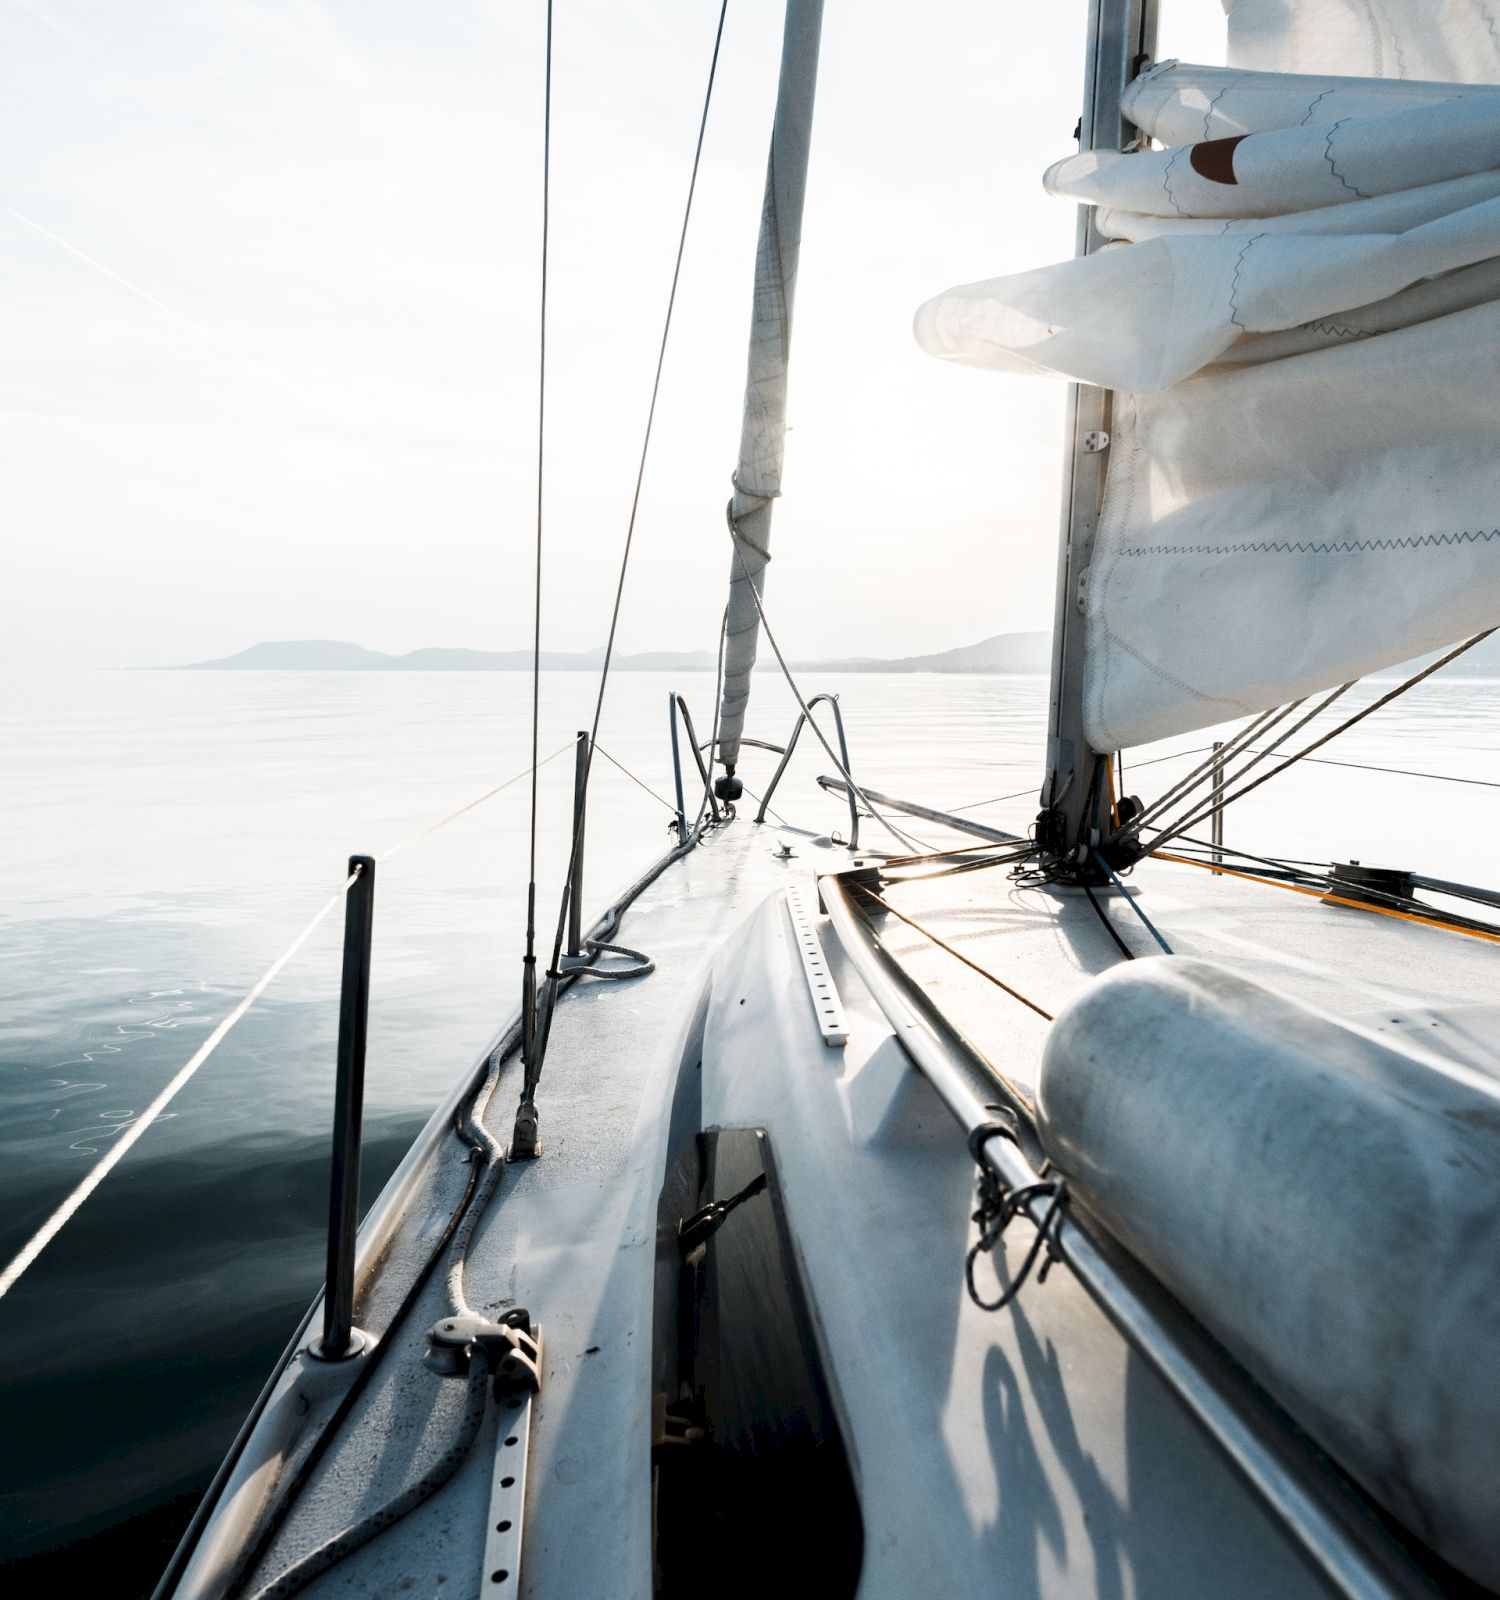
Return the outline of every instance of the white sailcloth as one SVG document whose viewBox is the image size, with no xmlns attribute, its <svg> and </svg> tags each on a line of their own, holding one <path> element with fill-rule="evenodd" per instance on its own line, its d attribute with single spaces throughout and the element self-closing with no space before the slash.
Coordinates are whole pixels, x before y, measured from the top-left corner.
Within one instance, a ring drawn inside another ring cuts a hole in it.
<svg viewBox="0 0 1500 1600">
<path fill-rule="evenodd" d="M 1500 487 L 1491 464 L 1500 409 L 1500 88 L 1500 48 L 1468 1 L 1381 0 L 1382 53 L 1349 21 L 1374 9 L 1325 0 L 1295 7 L 1230 0 L 1231 62 L 1252 56 L 1266 72 L 1164 64 L 1145 73 L 1127 94 L 1128 115 L 1166 148 L 1084 153 L 1057 163 L 1045 177 L 1050 191 L 1095 207 L 1100 230 L 1115 243 L 1086 258 L 948 291 L 918 311 L 917 338 L 938 357 L 1006 371 L 1053 374 L 1118 390 L 1104 508 L 1085 590 L 1085 733 L 1095 749 L 1119 749 L 1265 708 L 1454 641 L 1500 620 Z M 1397 46 L 1426 73 L 1441 64 L 1453 81 L 1389 81 Z M 1315 38 L 1329 42 L 1328 65 L 1374 76 L 1291 76 L 1284 65 L 1315 65 Z M 1270 46 L 1272 10 L 1283 18 L 1283 57 Z"/>
<path fill-rule="evenodd" d="M 727 611 L 718 757 L 732 771 L 738 759 L 758 642 L 760 603 L 769 551 L 773 503 L 781 491 L 789 355 L 822 18 L 822 0 L 787 0 L 780 78 L 757 251 L 751 331 L 740 450 L 727 516 L 734 541 Z"/>
</svg>

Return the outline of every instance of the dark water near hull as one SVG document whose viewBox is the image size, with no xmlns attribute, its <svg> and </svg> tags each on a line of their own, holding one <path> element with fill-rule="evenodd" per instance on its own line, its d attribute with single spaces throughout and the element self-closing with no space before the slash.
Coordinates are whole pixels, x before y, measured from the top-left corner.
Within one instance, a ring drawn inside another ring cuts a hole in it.
<svg viewBox="0 0 1500 1600">
<path fill-rule="evenodd" d="M 6 978 L 0 1014 L 0 1260 L 7 1259 L 182 1063 L 337 883 L 347 853 L 385 849 L 523 767 L 528 752 L 527 685 L 519 674 L 145 674 L 12 675 L 0 714 L 8 771 L 0 806 L 0 952 Z M 113 1594 L 147 1595 L 193 1505 L 321 1280 L 339 936 L 333 917 L 0 1307 L 0 1558 L 7 1595 L 42 1594 L 108 1571 Z M 364 1194 L 371 1199 L 437 1101 L 515 1004 L 525 886 L 525 784 L 379 868 Z M 1037 679 L 861 677 L 809 686 L 842 690 L 855 770 L 875 787 L 958 805 L 1029 786 L 1039 775 L 1045 688 Z M 1389 861 L 1471 881 L 1495 881 L 1495 791 L 1319 768 L 1277 782 L 1230 821 L 1230 836 L 1252 848 Z M 1500 684 L 1430 686 L 1329 754 L 1500 781 Z M 589 905 L 601 905 L 667 844 L 664 806 L 603 763 L 590 819 Z M 683 686 L 706 726 L 708 680 L 637 674 L 617 680 L 602 743 L 663 797 L 671 794 L 664 709 L 668 687 Z M 570 753 L 543 771 L 543 904 L 555 903 L 572 781 Z M 806 737 L 776 807 L 803 825 L 840 827 L 842 811 L 810 781 L 828 762 Z M 545 685 L 543 753 L 565 743 L 586 719 L 592 685 L 583 674 L 553 674 Z M 759 681 L 754 733 L 780 741 L 795 714 L 783 685 Z M 1025 826 L 1030 796 L 979 813 L 1005 826 Z M 759 753 L 744 774 L 758 788 L 774 759 Z"/>
</svg>

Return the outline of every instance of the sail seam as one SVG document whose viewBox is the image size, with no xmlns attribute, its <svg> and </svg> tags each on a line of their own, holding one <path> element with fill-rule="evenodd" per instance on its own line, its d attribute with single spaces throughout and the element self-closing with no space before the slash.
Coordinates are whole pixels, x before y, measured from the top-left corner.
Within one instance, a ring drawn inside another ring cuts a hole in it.
<svg viewBox="0 0 1500 1600">
<path fill-rule="evenodd" d="M 1230 286 L 1230 323 L 1239 327 L 1246 332 L 1250 331 L 1240 319 L 1238 307 L 1238 296 L 1242 269 L 1249 252 L 1255 242 L 1266 235 L 1262 233 L 1250 237 L 1247 241 L 1236 259 Z"/>
<path fill-rule="evenodd" d="M 1309 104 L 1307 112 L 1299 125 L 1306 126 L 1312 122 L 1315 110 L 1322 100 L 1332 93 L 1332 90 L 1323 90 Z"/>
<path fill-rule="evenodd" d="M 1136 547 L 1123 552 L 1127 557 L 1181 555 L 1235 555 L 1265 553 L 1292 554 L 1338 554 L 1406 550 L 1491 542 L 1500 538 L 1500 529 L 1484 530 L 1457 530 L 1450 532 L 1389 538 L 1328 541 L 1256 541 L 1222 546 L 1204 545 L 1157 545 Z"/>
<path fill-rule="evenodd" d="M 1179 216 L 1184 216 L 1188 215 L 1172 193 L 1170 186 L 1171 172 L 1181 154 L 1183 149 L 1189 147 L 1182 147 L 1175 151 L 1165 165 L 1163 170 L 1162 183 L 1164 194 Z"/>
<path fill-rule="evenodd" d="M 1332 151 L 1332 145 L 1334 137 L 1340 128 L 1351 119 L 1346 118 L 1338 120 L 1331 126 L 1325 141 L 1325 158 L 1332 174 L 1346 190 L 1356 197 L 1363 199 L 1373 198 L 1352 183 L 1339 172 Z"/>
<path fill-rule="evenodd" d="M 1229 85 L 1226 85 L 1215 93 L 1205 109 L 1203 123 L 1203 140 L 1210 140 L 1212 133 L 1212 120 L 1214 112 L 1220 100 L 1228 91 Z"/>
</svg>

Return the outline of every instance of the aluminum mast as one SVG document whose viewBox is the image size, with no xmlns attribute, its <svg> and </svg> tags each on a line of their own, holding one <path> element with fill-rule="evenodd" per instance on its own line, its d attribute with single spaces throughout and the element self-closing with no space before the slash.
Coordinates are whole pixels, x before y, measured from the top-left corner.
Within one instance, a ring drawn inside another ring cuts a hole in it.
<svg viewBox="0 0 1500 1600">
<path fill-rule="evenodd" d="M 1102 786 L 1094 784 L 1098 767 L 1109 755 L 1091 749 L 1083 733 L 1083 607 L 1089 566 L 1104 493 L 1112 413 L 1112 392 L 1092 386 L 1072 385 L 1069 390 L 1062 516 L 1054 630 L 1047 775 L 1042 792 L 1037 842 L 1057 867 L 1087 874 L 1092 831 L 1097 828 Z M 1092 0 L 1079 137 L 1080 149 L 1121 149 L 1136 133 L 1120 111 L 1123 92 L 1155 52 L 1154 0 Z M 1076 254 L 1091 254 L 1102 242 L 1091 207 L 1079 207 Z"/>
<path fill-rule="evenodd" d="M 758 596 L 762 593 L 769 548 L 773 500 L 780 494 L 784 441 L 787 374 L 823 7 L 822 0 L 787 0 L 778 91 L 756 260 L 751 332 L 741 442 L 727 519 L 736 544 L 731 566 L 718 755 L 732 777 L 738 758 L 759 632 Z"/>
</svg>

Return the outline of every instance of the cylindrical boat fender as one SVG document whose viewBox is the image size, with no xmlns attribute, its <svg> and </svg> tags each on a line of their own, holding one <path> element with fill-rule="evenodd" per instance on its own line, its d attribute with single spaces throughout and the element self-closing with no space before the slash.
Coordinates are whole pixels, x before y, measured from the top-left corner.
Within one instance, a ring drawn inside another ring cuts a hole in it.
<svg viewBox="0 0 1500 1600">
<path fill-rule="evenodd" d="M 1038 1082 L 1040 1136 L 1052 1161 L 1122 1242 L 1372 1496 L 1449 1562 L 1490 1589 L 1500 1586 L 1500 1081 L 1331 1017 L 1209 963 L 1182 957 L 1125 964 L 1093 983 L 1056 1018 Z"/>
</svg>

